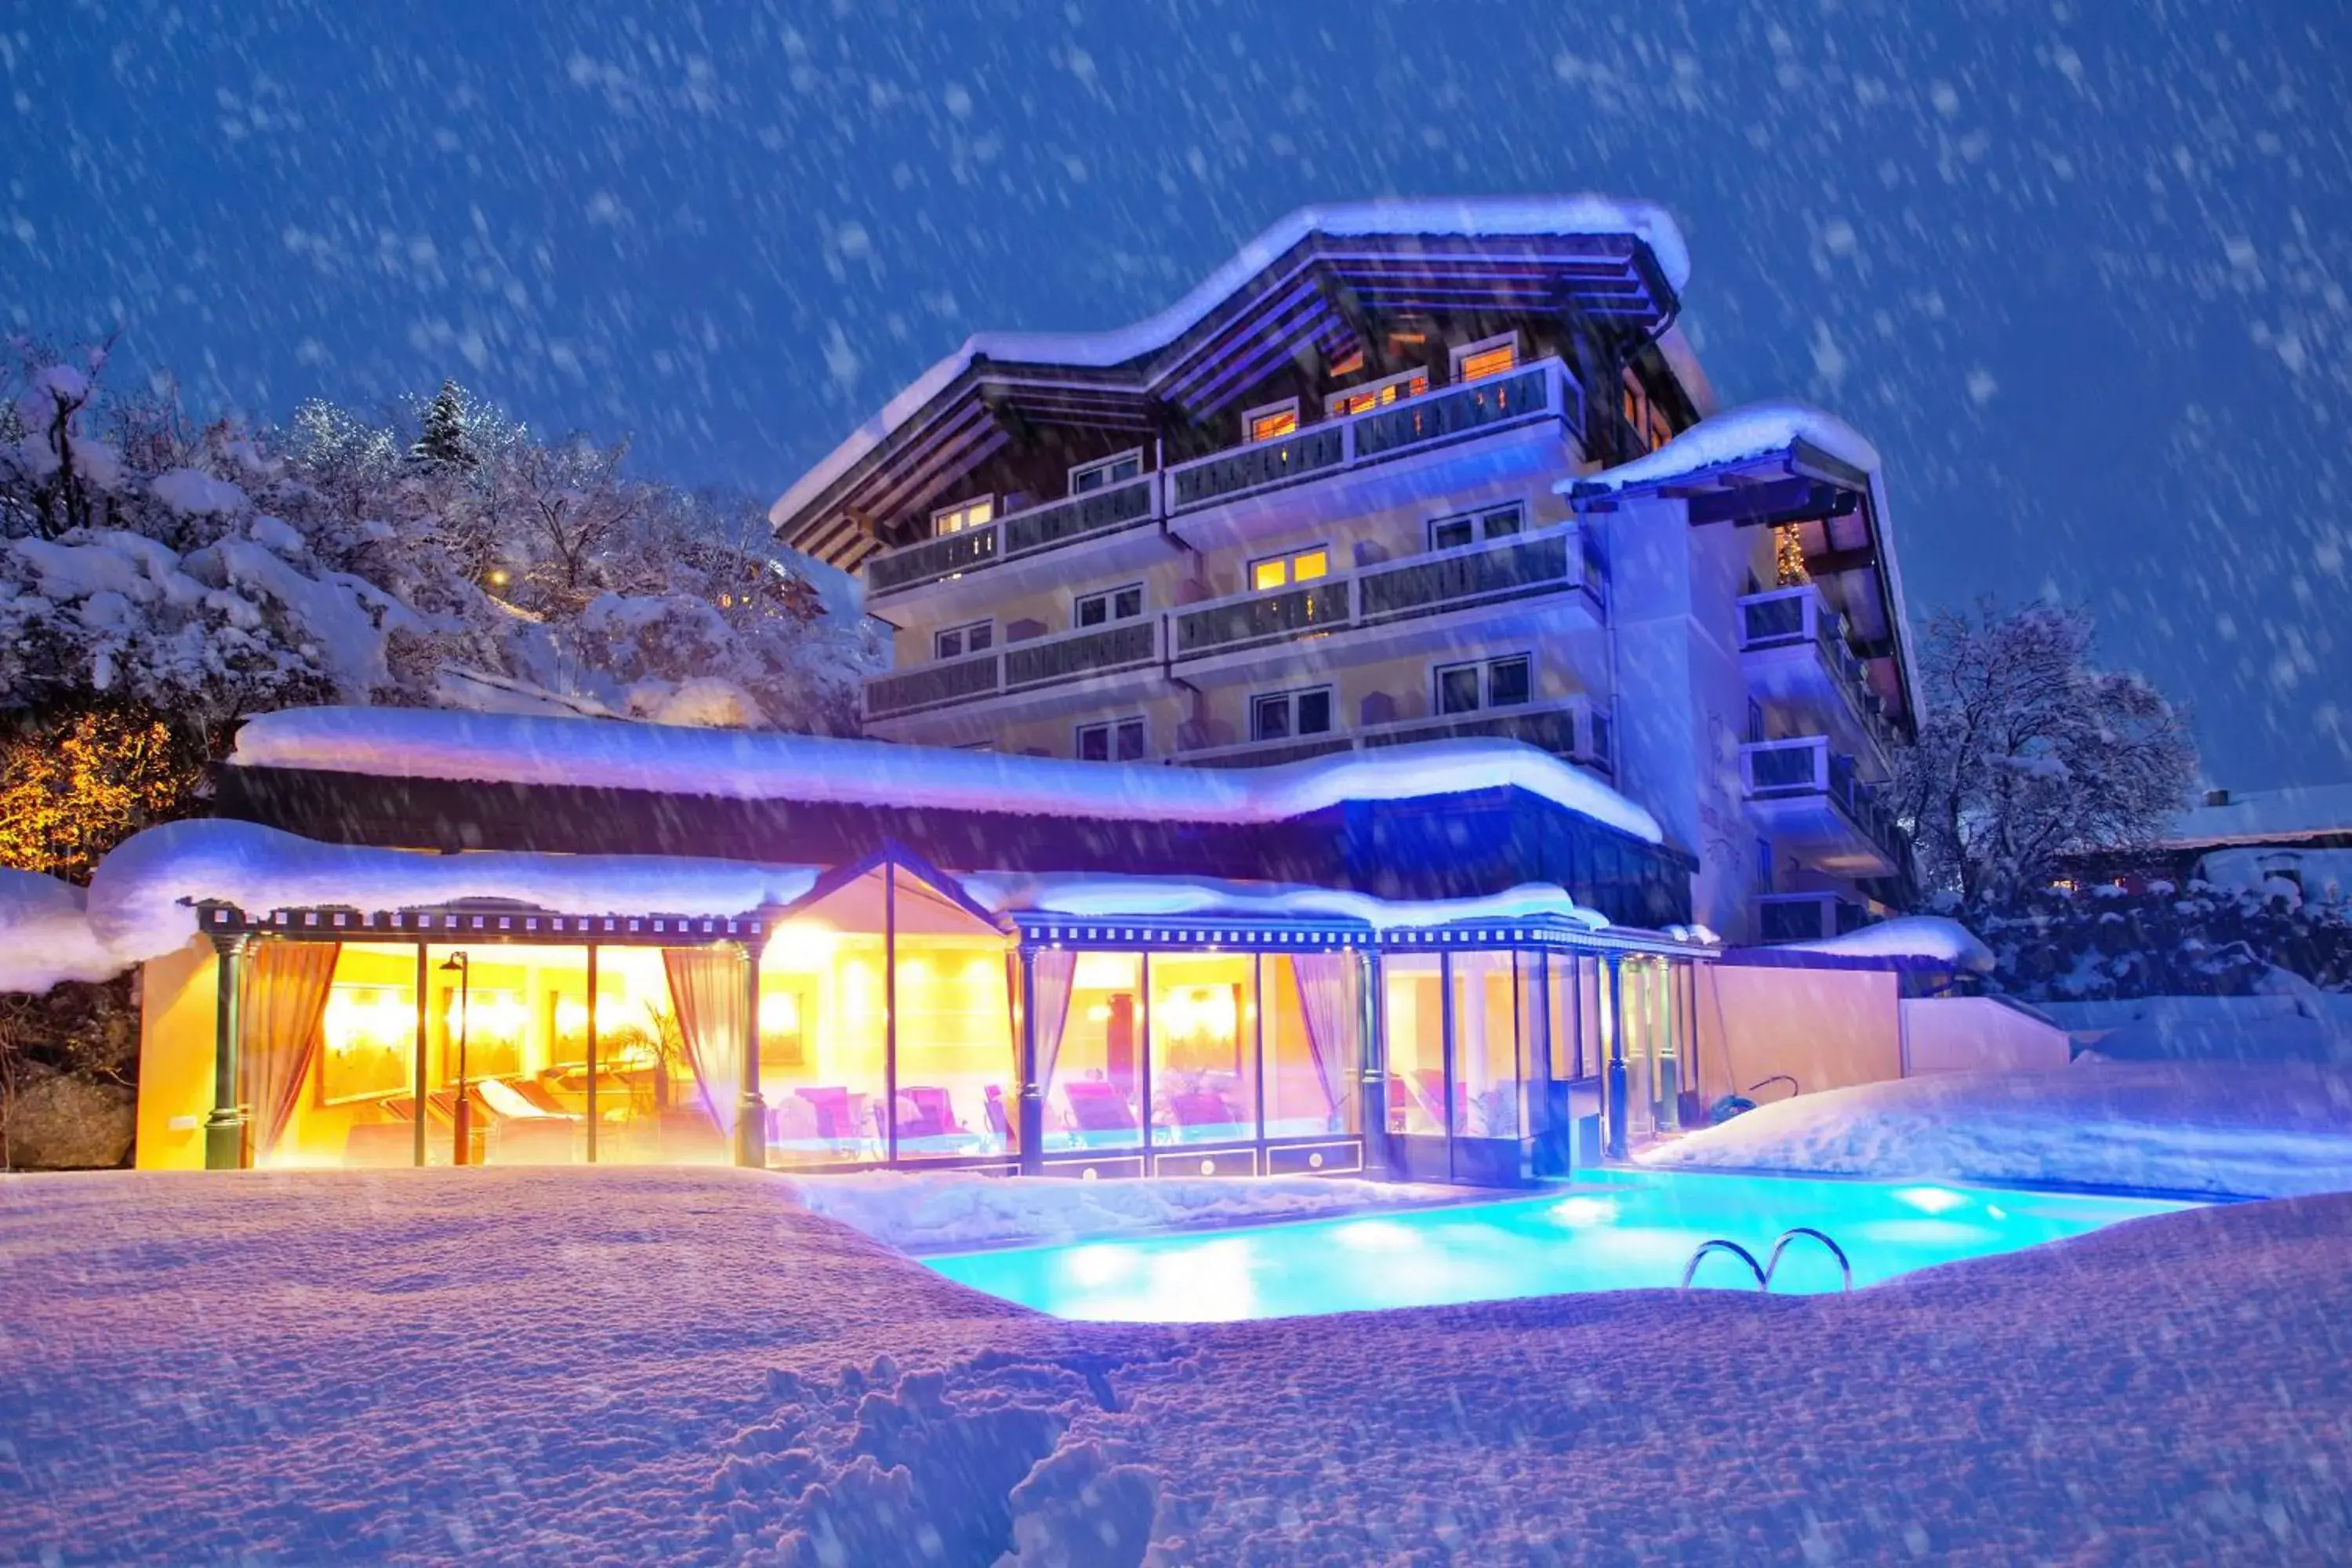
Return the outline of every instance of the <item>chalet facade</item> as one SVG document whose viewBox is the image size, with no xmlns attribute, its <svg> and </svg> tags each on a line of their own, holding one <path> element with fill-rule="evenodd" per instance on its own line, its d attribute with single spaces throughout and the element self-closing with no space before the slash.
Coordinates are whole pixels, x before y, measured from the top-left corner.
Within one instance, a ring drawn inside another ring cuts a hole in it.
<svg viewBox="0 0 2352 1568">
<path fill-rule="evenodd" d="M 771 517 L 785 542 L 863 574 L 868 611 L 893 626 L 893 668 L 865 684 L 866 731 L 898 742 L 1230 770 L 1475 735 L 1525 741 L 1593 773 L 1658 816 L 1670 845 L 1695 858 L 1695 918 L 1738 941 L 1832 937 L 1877 916 L 1911 875 L 1907 844 L 1874 795 L 1912 710 L 1900 593 L 1874 453 L 1828 416 L 1780 406 L 1722 416 L 1675 322 L 1688 268 L 1670 218 L 1642 204 L 1573 200 L 1314 208 L 1286 220 L 1163 317 L 1100 337 L 979 337 L 919 381 L 776 503 Z"/>
</svg>

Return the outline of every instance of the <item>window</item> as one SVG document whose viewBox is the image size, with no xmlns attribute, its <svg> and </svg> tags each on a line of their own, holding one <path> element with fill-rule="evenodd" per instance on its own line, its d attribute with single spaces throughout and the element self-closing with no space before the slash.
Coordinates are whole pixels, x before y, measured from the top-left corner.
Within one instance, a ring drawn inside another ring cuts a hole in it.
<svg viewBox="0 0 2352 1568">
<path fill-rule="evenodd" d="M 1074 601 L 1073 625 L 1080 628 L 1138 617 L 1142 612 L 1144 593 L 1142 584 L 1138 584 L 1078 597 Z"/>
<path fill-rule="evenodd" d="M 1415 367 L 1379 381 L 1333 393 L 1326 397 L 1326 415 L 1332 416 L 1349 416 L 1423 394 L 1428 390 L 1428 371 Z"/>
<path fill-rule="evenodd" d="M 1516 501 L 1507 505 L 1436 519 L 1429 523 L 1429 549 L 1438 551 L 1465 546 L 1482 540 L 1492 540 L 1519 533 L 1524 529 L 1524 507 Z"/>
<path fill-rule="evenodd" d="M 1132 762 L 1145 758 L 1145 721 L 1140 718 L 1131 718 L 1076 727 L 1075 754 L 1079 760 Z"/>
<path fill-rule="evenodd" d="M 1443 714 L 1471 712 L 1483 709 L 1526 705 L 1531 699 L 1532 682 L 1531 657 L 1522 654 L 1437 668 L 1435 672 L 1437 709 Z"/>
<path fill-rule="evenodd" d="M 993 644 L 993 623 L 988 619 L 939 631 L 934 636 L 935 659 L 950 659 L 989 649 Z"/>
<path fill-rule="evenodd" d="M 1072 468 L 1069 472 L 1069 493 L 1075 496 L 1104 489 L 1139 477 L 1142 470 L 1142 448 L 1137 447 L 1111 457 Z"/>
<path fill-rule="evenodd" d="M 1454 348 L 1452 353 L 1454 378 L 1457 383 L 1472 382 L 1508 373 L 1517 366 L 1517 340 L 1516 331 Z"/>
<path fill-rule="evenodd" d="M 1295 433 L 1299 427 L 1299 400 L 1295 397 L 1245 411 L 1242 416 L 1245 441 L 1253 443 L 1272 439 Z"/>
<path fill-rule="evenodd" d="M 1318 545 L 1313 548 L 1261 559 L 1251 563 L 1249 569 L 1249 586 L 1253 592 L 1282 587 L 1288 584 L 1314 581 L 1326 575 L 1329 570 L 1328 547 Z"/>
<path fill-rule="evenodd" d="M 934 536 L 942 536 L 988 525 L 993 519 L 993 496 L 973 499 L 934 511 L 932 517 Z"/>
<path fill-rule="evenodd" d="M 1759 891 L 1768 893 L 1773 890 L 1776 868 L 1775 855 L 1769 840 L 1758 839 L 1756 846 L 1757 885 Z"/>
<path fill-rule="evenodd" d="M 1333 729 L 1333 691 L 1328 686 L 1292 691 L 1258 695 L 1251 702 L 1251 739 L 1260 741 L 1328 733 Z"/>
</svg>

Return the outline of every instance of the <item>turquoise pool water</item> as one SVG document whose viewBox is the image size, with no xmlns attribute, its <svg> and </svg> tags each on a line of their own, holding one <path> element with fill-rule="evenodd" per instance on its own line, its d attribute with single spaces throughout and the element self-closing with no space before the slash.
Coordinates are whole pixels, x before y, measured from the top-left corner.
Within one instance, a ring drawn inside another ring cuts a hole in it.
<svg viewBox="0 0 2352 1568">
<path fill-rule="evenodd" d="M 2019 1249 L 2189 1205 L 2166 1200 L 2048 1194 L 1922 1183 L 1877 1183 L 1624 1171 L 1545 1195 L 1437 1209 L 929 1257 L 926 1265 L 960 1283 L 1065 1318 L 1097 1321 L 1199 1321 L 1306 1315 L 1610 1289 L 1674 1287 L 1701 1241 L 1725 1237 L 1764 1259 L 1777 1236 L 1803 1225 L 1834 1237 L 1850 1258 L 1858 1287 L 1934 1264 Z M 1837 1289 L 1839 1270 L 1826 1249 L 1802 1239 L 1792 1243 L 1771 1283 L 1776 1293 Z M 1754 1289 L 1754 1279 L 1735 1258 L 1715 1254 L 1701 1267 L 1697 1285 Z"/>
</svg>

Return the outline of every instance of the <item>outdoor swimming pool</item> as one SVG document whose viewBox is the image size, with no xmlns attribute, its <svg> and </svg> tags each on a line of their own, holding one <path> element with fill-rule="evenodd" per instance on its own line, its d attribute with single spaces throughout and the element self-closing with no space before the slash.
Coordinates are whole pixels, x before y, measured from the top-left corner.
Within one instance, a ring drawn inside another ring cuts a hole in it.
<svg viewBox="0 0 2352 1568">
<path fill-rule="evenodd" d="M 1197 1321 L 1307 1315 L 1609 1289 L 1675 1287 L 1695 1248 L 1712 1237 L 1734 1240 L 1763 1260 L 1778 1235 L 1805 1225 L 1832 1236 L 1850 1257 L 1857 1287 L 1934 1264 L 2018 1249 L 2191 1205 L 2168 1200 L 2049 1194 L 1919 1183 L 1877 1183 L 1611 1170 L 1568 1191 L 1499 1202 L 1250 1227 L 936 1256 L 921 1259 L 934 1270 L 973 1288 L 1065 1318 L 1097 1321 Z M 1835 1290 L 1841 1282 L 1834 1258 L 1815 1242 L 1792 1242 L 1771 1284 L 1776 1293 Z M 1714 1255 L 1701 1267 L 1697 1285 L 1755 1289 L 1754 1279 L 1735 1257 Z"/>
</svg>

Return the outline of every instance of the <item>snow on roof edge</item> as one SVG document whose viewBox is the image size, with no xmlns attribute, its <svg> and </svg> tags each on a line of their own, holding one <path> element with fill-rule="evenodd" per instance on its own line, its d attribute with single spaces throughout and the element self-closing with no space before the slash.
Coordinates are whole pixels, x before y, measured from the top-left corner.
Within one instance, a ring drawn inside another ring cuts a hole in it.
<svg viewBox="0 0 2352 1568">
<path fill-rule="evenodd" d="M 1648 843 L 1663 844 L 1664 833 L 1654 816 L 1593 776 L 1534 746 L 1505 740 L 1458 740 L 1326 756 L 1260 770 L 1209 770 L 1146 763 L 1091 763 L 777 733 L 428 710 L 322 707 L 258 714 L 240 730 L 231 763 L 447 781 L 613 787 L 731 799 L 857 805 L 1242 825 L 1288 821 L 1347 801 L 1394 801 L 1512 785 Z"/>
<path fill-rule="evenodd" d="M 1423 928 L 1472 921 L 1557 917 L 1595 931 L 1611 923 L 1598 912 L 1579 904 L 1558 884 L 1526 883 L 1497 894 L 1431 900 L 1388 900 L 1359 891 L 1298 885 L 1128 874 L 981 872 L 961 874 L 957 879 L 976 900 L 1000 913 L 1045 913 L 1084 918 L 1147 918 L 1202 915 L 1244 919 L 1312 918 L 1357 920 L 1374 929 Z"/>
<path fill-rule="evenodd" d="M 1811 405 L 1790 400 L 1768 400 L 1746 405 L 1704 418 L 1653 452 L 1590 475 L 1556 481 L 1553 491 L 1563 495 L 1597 489 L 1612 494 L 1633 487 L 1670 480 L 1785 448 L 1799 439 L 1873 477 L 1879 472 L 1882 461 L 1875 447 L 1843 419 Z"/>
<path fill-rule="evenodd" d="M 1980 940 L 1954 920 L 1935 916 L 1902 915 L 1834 937 L 1778 945 L 1767 951 L 1806 952 L 1854 957 L 1920 958 L 1946 963 L 1980 973 L 1990 972 L 1995 963 L 1994 954 Z"/>
<path fill-rule="evenodd" d="M 1413 234 L 1508 237 L 1557 234 L 1628 234 L 1646 244 L 1675 294 L 1685 291 L 1690 268 L 1687 246 L 1671 214 L 1649 202 L 1586 193 L 1557 197 L 1396 199 L 1301 206 L 1267 227 L 1172 305 L 1126 327 L 1094 332 L 978 332 L 920 374 L 791 485 L 768 510 L 771 529 L 781 529 L 981 357 L 1106 369 L 1167 346 L 1292 247 L 1315 232 L 1343 237 Z"/>
</svg>

